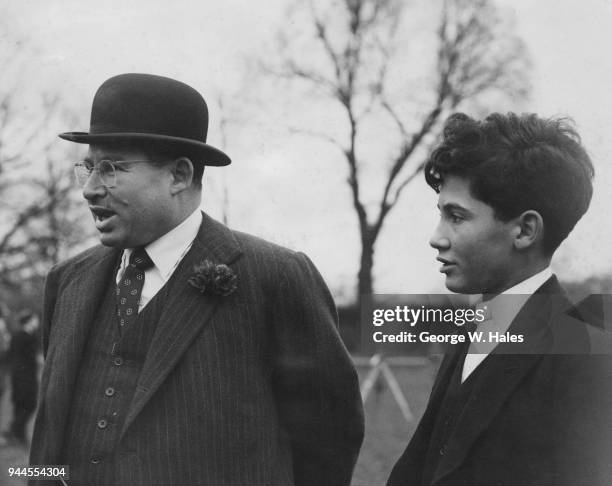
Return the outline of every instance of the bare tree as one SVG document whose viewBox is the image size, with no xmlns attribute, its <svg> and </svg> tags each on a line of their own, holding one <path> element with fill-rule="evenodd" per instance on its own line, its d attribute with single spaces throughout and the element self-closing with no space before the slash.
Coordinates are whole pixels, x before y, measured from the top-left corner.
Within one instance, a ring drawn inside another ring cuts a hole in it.
<svg viewBox="0 0 612 486">
<path fill-rule="evenodd" d="M 319 4 L 312 0 L 307 2 L 307 30 L 299 33 L 295 19 L 287 19 L 291 29 L 280 32 L 281 66 L 266 66 L 267 71 L 286 80 L 292 85 L 309 87 L 312 97 L 326 102 L 325 109 L 339 113 L 343 129 L 334 133 L 334 127 L 316 130 L 300 128 L 302 132 L 319 137 L 338 147 L 348 169 L 348 184 L 358 222 L 361 242 L 361 253 L 358 277 L 358 295 L 372 294 L 373 288 L 373 272 L 375 245 L 388 216 L 409 184 L 423 168 L 428 147 L 438 134 L 442 120 L 458 107 L 499 94 L 519 100 L 526 95 L 528 86 L 525 74 L 529 66 L 525 49 L 490 0 L 444 0 L 413 5 L 410 16 L 403 0 L 338 0 Z M 417 9 L 437 9 L 432 18 L 436 19 L 428 32 L 424 25 L 409 25 Z M 377 142 L 373 127 L 385 126 L 384 146 L 375 157 L 366 149 Z M 364 193 L 371 190 L 373 170 L 380 185 L 378 194 L 370 200 Z M 420 42 L 435 47 L 424 54 Z M 422 76 L 408 76 L 419 70 L 429 70 Z M 296 17 L 299 8 L 290 14 Z"/>
<path fill-rule="evenodd" d="M 5 35 L 0 44 L 0 65 L 6 79 L 0 91 L 0 293 L 4 299 L 11 296 L 23 302 L 27 295 L 37 294 L 43 278 L 50 266 L 69 254 L 72 246 L 84 241 L 87 237 L 82 225 L 84 212 L 77 207 L 78 192 L 73 182 L 71 165 L 66 160 L 74 155 L 74 149 L 55 146 L 56 134 L 60 126 L 73 126 L 75 117 L 64 105 L 59 90 L 49 87 L 34 90 L 23 81 L 28 79 L 27 66 L 32 55 L 36 52 L 34 47 L 16 34 Z"/>
<path fill-rule="evenodd" d="M 88 236 L 82 225 L 84 213 L 79 208 L 78 193 L 73 181 L 71 166 L 65 161 L 66 153 L 54 154 L 51 149 L 53 138 L 40 147 L 35 147 L 40 140 L 35 134 L 40 133 L 38 125 L 33 125 L 18 154 L 2 158 L 0 152 L 0 160 L 4 161 L 3 185 L 0 189 L 0 213 L 3 223 L 0 227 L 0 286 L 18 291 L 32 279 L 42 280 L 49 267 L 68 255 L 72 246 L 83 242 Z M 46 99 L 42 105 L 43 121 L 50 114 L 58 115 L 59 107 L 58 97 Z M 8 118 L 7 128 L 18 121 Z"/>
<path fill-rule="evenodd" d="M 221 150 L 227 150 L 228 128 L 229 120 L 227 113 L 225 112 L 226 104 L 222 93 L 218 93 L 216 99 L 219 110 L 219 120 L 218 124 L 221 137 Z M 227 181 L 225 176 L 226 172 L 224 170 L 221 174 L 221 190 L 222 194 L 221 199 L 222 221 L 226 226 L 229 222 L 229 191 Z"/>
</svg>

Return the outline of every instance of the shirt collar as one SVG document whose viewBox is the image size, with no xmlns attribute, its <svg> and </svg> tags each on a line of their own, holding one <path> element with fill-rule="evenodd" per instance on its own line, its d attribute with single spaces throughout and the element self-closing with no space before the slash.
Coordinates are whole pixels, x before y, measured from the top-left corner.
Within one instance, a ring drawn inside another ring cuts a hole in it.
<svg viewBox="0 0 612 486">
<path fill-rule="evenodd" d="M 519 283 L 503 292 L 501 295 L 507 294 L 510 295 L 531 295 L 553 275 L 550 267 L 546 267 L 545 269 Z"/>
<path fill-rule="evenodd" d="M 496 328 L 503 330 L 507 329 L 528 299 L 540 287 L 553 275 L 550 267 L 546 267 L 545 269 L 519 283 L 486 302 L 482 302 L 482 295 L 478 295 L 478 302 L 477 306 L 485 306 L 488 308 L 487 315 L 491 316 L 495 323 Z"/>
<path fill-rule="evenodd" d="M 184 255 L 191 246 L 199 231 L 202 221 L 202 216 L 201 211 L 197 209 L 181 223 L 167 233 L 145 247 L 147 253 L 161 274 L 164 279 L 167 279 L 172 273 Z"/>
</svg>

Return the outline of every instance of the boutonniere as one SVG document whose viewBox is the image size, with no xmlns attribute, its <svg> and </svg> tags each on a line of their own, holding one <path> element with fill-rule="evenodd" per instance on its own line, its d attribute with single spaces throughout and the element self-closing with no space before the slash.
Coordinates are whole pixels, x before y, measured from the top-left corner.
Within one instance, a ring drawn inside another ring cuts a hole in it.
<svg viewBox="0 0 612 486">
<path fill-rule="evenodd" d="M 225 297 L 233 293 L 237 287 L 237 277 L 233 270 L 224 264 L 217 264 L 206 259 L 194 266 L 194 275 L 189 278 L 188 282 L 200 292 L 203 294 L 208 293 Z"/>
</svg>

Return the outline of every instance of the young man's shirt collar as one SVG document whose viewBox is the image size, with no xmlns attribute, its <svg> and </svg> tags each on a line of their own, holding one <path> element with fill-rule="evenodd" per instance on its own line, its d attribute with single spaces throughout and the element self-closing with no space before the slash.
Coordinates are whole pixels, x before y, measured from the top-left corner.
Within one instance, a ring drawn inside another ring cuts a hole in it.
<svg viewBox="0 0 612 486">
<path fill-rule="evenodd" d="M 506 332 L 514 319 L 520 310 L 535 291 L 542 285 L 552 276 L 552 272 L 548 266 L 545 269 L 515 285 L 485 303 L 490 307 L 492 316 L 495 322 L 495 328 L 500 332 Z"/>
<path fill-rule="evenodd" d="M 485 305 L 492 309 L 504 307 L 510 307 L 505 303 L 511 303 L 511 309 L 507 311 L 509 319 L 508 326 L 530 296 L 549 279 L 554 275 L 549 266 L 541 271 L 522 281 L 489 300 L 483 302 L 483 294 L 478 294 L 470 296 L 470 300 L 471 304 L 481 306 Z M 508 295 L 518 296 L 508 299 Z M 499 306 L 501 302 L 505 302 L 503 306 Z M 520 296 L 524 296 L 523 300 Z M 512 311 L 511 315 L 508 313 Z"/>
<path fill-rule="evenodd" d="M 526 279 L 507 290 L 500 295 L 531 295 L 549 279 L 553 275 L 550 267 L 546 267 L 545 269 L 534 275 Z"/>
<path fill-rule="evenodd" d="M 488 301 L 483 301 L 483 296 L 479 295 L 470 300 L 478 307 L 486 307 L 487 320 L 478 325 L 478 331 L 483 333 L 496 332 L 502 334 L 507 332 L 512 322 L 526 302 L 553 274 L 549 266 L 545 269 L 515 285 Z M 462 383 L 472 372 L 491 352 L 495 346 L 490 343 L 472 343 L 464 364 L 462 374 Z"/>
</svg>

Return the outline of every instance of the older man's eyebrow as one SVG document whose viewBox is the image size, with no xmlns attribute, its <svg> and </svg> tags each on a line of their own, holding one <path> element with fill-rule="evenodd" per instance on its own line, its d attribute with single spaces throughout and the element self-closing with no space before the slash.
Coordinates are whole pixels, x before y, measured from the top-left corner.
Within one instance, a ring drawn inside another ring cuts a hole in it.
<svg viewBox="0 0 612 486">
<path fill-rule="evenodd" d="M 104 152 L 104 154 L 98 157 L 95 157 L 91 155 L 87 155 L 83 157 L 83 160 L 88 162 L 93 163 L 97 160 L 107 160 L 118 161 L 122 160 L 123 157 L 118 153 L 117 153 L 111 151 L 107 152 Z"/>
</svg>

